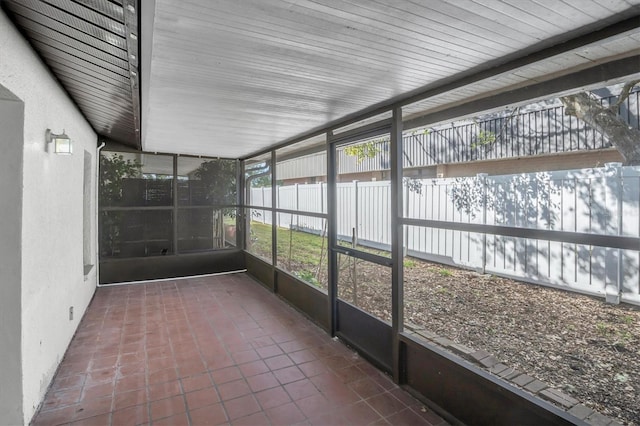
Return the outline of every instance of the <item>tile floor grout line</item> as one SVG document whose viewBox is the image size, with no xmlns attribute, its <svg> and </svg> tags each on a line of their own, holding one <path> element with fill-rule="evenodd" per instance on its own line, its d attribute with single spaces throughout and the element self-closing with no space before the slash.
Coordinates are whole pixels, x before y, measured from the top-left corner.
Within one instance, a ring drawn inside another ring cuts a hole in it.
<svg viewBox="0 0 640 426">
<path fill-rule="evenodd" d="M 84 368 L 85 380 L 80 389 L 79 403 L 88 410 L 99 411 L 98 398 L 83 398 L 90 369 L 109 364 L 109 357 L 116 355 L 110 383 L 110 412 L 81 419 L 116 425 L 116 415 L 138 416 L 138 420 L 150 423 L 178 421 L 196 424 L 195 411 L 200 417 L 212 413 L 232 424 L 251 420 L 275 425 L 288 416 L 296 422 L 352 422 L 353 416 L 364 415 L 381 422 L 410 419 L 422 424 L 429 424 L 428 418 L 413 409 L 421 403 L 412 397 L 401 398 L 403 390 L 341 342 L 335 342 L 314 323 L 271 293 L 266 294 L 256 291 L 260 286 L 246 275 L 235 275 L 231 277 L 186 280 L 184 286 L 175 282 L 152 283 L 137 287 L 100 289 L 86 328 L 79 327 L 80 332 L 71 345 L 78 348 L 73 359 L 82 359 L 82 344 L 90 357 Z M 136 379 L 125 382 L 129 371 L 136 371 L 138 361 L 143 363 L 143 403 L 122 407 L 116 404 L 116 397 L 138 386 Z M 169 371 L 153 379 L 159 385 L 172 382 L 178 395 L 156 394 L 157 400 L 151 396 L 152 369 Z M 234 382 L 242 383 L 243 387 L 239 394 L 227 393 L 228 398 L 223 400 L 221 385 Z M 209 389 L 216 393 L 215 402 L 207 392 L 188 399 L 189 394 Z M 165 401 L 158 405 L 160 418 L 153 419 L 153 401 Z M 135 356 L 125 357 L 125 351 L 142 352 L 143 362 Z M 259 362 L 261 366 L 254 370 L 241 366 Z M 214 380 L 214 371 L 230 371 Z M 187 380 L 204 376 L 205 381 L 191 381 L 187 388 Z M 110 342 L 115 344 L 117 353 L 111 354 Z M 207 356 L 208 343 L 213 350 L 211 358 Z M 360 392 L 353 384 L 361 382 Z M 151 331 L 155 335 L 151 349 Z M 96 339 L 86 338 L 97 332 Z M 233 325 L 230 333 L 225 324 Z M 247 358 L 237 355 L 247 352 Z M 310 392 L 302 397 L 298 392 Z M 67 412 L 56 412 L 58 417 Z M 140 332 L 142 339 L 135 339 Z M 307 369 L 302 366 L 312 363 Z"/>
<path fill-rule="evenodd" d="M 212 375 L 212 369 L 204 358 L 201 350 L 198 348 L 204 363 L 207 369 L 207 374 L 212 384 L 212 387 L 216 392 L 218 396 L 220 406 L 227 420 L 230 421 L 230 416 L 225 405 L 219 388 Z M 220 339 L 217 334 L 216 329 L 209 319 L 207 319 L 207 324 L 209 324 L 214 331 L 214 336 L 215 334 L 217 340 L 220 341 Z M 217 302 L 217 298 L 213 295 L 215 301 Z M 226 349 L 225 347 L 225 352 L 227 352 Z M 227 355 L 231 355 L 227 353 Z"/>
</svg>

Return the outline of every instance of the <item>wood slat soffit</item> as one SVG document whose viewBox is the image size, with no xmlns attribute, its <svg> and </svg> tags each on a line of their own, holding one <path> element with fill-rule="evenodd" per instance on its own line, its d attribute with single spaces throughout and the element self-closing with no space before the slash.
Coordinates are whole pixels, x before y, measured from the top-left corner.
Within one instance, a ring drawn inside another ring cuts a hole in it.
<svg viewBox="0 0 640 426">
<path fill-rule="evenodd" d="M 44 61 L 48 65 L 97 133 L 104 139 L 111 140 L 136 148 L 140 148 L 140 104 L 138 58 L 138 0 L 2 0 L 2 6 Z"/>
</svg>

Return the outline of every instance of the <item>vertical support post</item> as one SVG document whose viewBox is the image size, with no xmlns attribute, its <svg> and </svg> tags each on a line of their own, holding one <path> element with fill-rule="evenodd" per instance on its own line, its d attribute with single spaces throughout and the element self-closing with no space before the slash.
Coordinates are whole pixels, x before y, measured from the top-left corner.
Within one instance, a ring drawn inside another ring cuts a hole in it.
<svg viewBox="0 0 640 426">
<path fill-rule="evenodd" d="M 274 225 L 274 226 L 278 226 L 282 223 L 280 221 L 281 217 L 276 211 L 275 209 L 279 207 L 280 207 L 281 203 L 280 194 L 279 190 L 275 184 L 272 190 L 272 194 L 275 194 L 275 203 L 272 197 L 272 203 L 273 212 L 272 217 L 273 217 L 272 221 Z M 293 215 L 289 215 L 289 225 L 291 225 L 291 216 Z"/>
<path fill-rule="evenodd" d="M 246 209 L 245 214 L 245 249 L 249 249 L 251 246 L 251 222 L 253 215 L 252 209 Z M 253 205 L 253 194 L 251 190 L 251 181 L 248 177 L 244 180 L 243 184 L 245 188 L 245 202 L 244 204 L 249 206 Z M 243 162 L 243 171 L 246 177 L 246 170 L 247 164 L 245 159 Z"/>
<path fill-rule="evenodd" d="M 335 336 L 338 329 L 337 304 L 337 289 L 338 273 L 337 254 L 333 248 L 337 246 L 336 197 L 337 165 L 335 148 L 332 144 L 333 132 L 331 131 L 327 133 L 327 210 L 328 232 L 328 290 L 330 330 L 331 336 Z"/>
<path fill-rule="evenodd" d="M 237 190 L 236 201 L 237 208 L 236 213 L 236 244 L 241 250 L 247 250 L 246 239 L 248 229 L 247 225 L 245 208 L 244 207 L 248 200 L 244 199 L 245 190 L 244 167 L 245 161 L 236 160 L 236 167 L 237 173 L 236 180 L 236 186 Z"/>
<path fill-rule="evenodd" d="M 486 226 L 487 218 L 487 179 L 488 173 L 478 173 L 477 178 L 482 184 L 482 224 Z M 483 241 L 482 254 L 482 273 L 485 274 L 486 273 L 487 253 L 487 234 L 483 232 L 483 236 L 482 241 Z"/>
<path fill-rule="evenodd" d="M 274 292 L 278 292 L 277 274 L 276 270 L 277 262 L 277 214 L 275 209 L 277 204 L 277 191 L 276 182 L 277 178 L 276 167 L 276 153 L 274 149 L 271 152 L 270 166 L 271 174 L 271 220 L 272 242 L 272 267 L 274 287 Z"/>
<path fill-rule="evenodd" d="M 392 280 L 392 323 L 393 345 L 392 349 L 393 369 L 393 378 L 396 383 L 401 383 L 405 381 L 404 373 L 405 367 L 399 335 L 403 330 L 403 318 L 404 314 L 403 305 L 403 249 L 404 245 L 403 236 L 403 226 L 402 221 L 403 213 L 402 153 L 403 149 L 402 142 L 402 109 L 396 106 L 393 110 L 390 140 L 391 153 L 391 212 Z"/>
<path fill-rule="evenodd" d="M 261 205 L 264 209 L 265 204 L 264 187 L 262 187 L 260 188 L 261 192 Z M 266 224 L 266 217 L 265 210 L 263 210 L 262 220 L 263 224 Z"/>
<path fill-rule="evenodd" d="M 173 242 L 172 247 L 174 255 L 178 254 L 178 207 L 179 203 L 178 194 L 178 155 L 173 155 L 173 180 L 172 184 L 173 196 L 173 210 L 172 214 L 173 236 Z"/>
</svg>

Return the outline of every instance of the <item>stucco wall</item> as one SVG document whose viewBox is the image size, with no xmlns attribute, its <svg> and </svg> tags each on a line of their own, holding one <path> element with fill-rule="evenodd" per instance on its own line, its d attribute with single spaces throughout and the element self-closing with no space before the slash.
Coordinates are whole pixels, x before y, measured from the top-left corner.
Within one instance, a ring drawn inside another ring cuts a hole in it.
<svg viewBox="0 0 640 426">
<path fill-rule="evenodd" d="M 95 290 L 96 280 L 95 267 L 85 279 L 83 268 L 83 188 L 84 149 L 91 153 L 94 173 L 97 136 L 46 67 L 4 14 L 0 10 L 0 83 L 24 102 L 24 136 L 22 174 L 22 219 L 21 290 L 23 397 L 24 423 L 29 422 L 42 399 L 61 359 Z M 64 130 L 73 140 L 74 154 L 70 156 L 57 155 L 46 151 L 44 134 L 47 128 L 58 134 Z M 91 253 L 95 253 L 95 225 L 91 231 Z M 69 309 L 74 306 L 74 319 L 69 321 Z M 96 203 L 92 201 L 91 212 L 94 217 Z"/>
</svg>

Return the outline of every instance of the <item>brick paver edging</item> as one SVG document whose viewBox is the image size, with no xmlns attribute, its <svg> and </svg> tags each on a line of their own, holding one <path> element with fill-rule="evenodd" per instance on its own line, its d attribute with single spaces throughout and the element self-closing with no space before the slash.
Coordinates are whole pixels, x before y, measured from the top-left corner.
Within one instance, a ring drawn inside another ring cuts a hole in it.
<svg viewBox="0 0 640 426">
<path fill-rule="evenodd" d="M 550 387 L 545 383 L 520 371 L 506 365 L 485 350 L 476 350 L 467 346 L 454 342 L 447 338 L 439 336 L 421 326 L 411 324 L 407 326 L 409 332 L 430 341 L 447 350 L 487 370 L 492 374 L 505 380 L 511 384 L 525 390 L 538 397 L 553 403 L 579 419 L 595 426 L 622 426 L 620 423 L 582 404 L 574 398 L 559 390 Z"/>
</svg>

